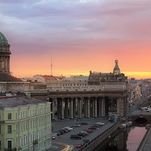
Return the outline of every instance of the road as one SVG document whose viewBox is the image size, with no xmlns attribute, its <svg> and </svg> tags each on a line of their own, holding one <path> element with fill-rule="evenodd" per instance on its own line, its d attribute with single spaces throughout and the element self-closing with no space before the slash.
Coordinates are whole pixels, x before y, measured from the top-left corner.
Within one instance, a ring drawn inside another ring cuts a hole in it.
<svg viewBox="0 0 151 151">
<path fill-rule="evenodd" d="M 114 123 L 109 122 L 109 121 L 102 118 L 93 118 L 89 119 L 81 119 L 77 121 L 78 120 L 60 120 L 52 122 L 53 130 L 53 132 L 58 132 L 56 131 L 64 127 L 69 126 L 69 127 L 75 125 L 79 124 L 81 122 L 85 122 L 89 124 L 87 125 L 82 125 L 79 127 L 74 128 L 72 131 L 59 136 L 57 136 L 55 140 L 52 140 L 53 144 L 55 144 L 56 147 L 59 147 L 55 150 L 57 151 L 58 148 L 59 150 L 59 148 L 64 146 L 67 149 L 67 146 L 65 145 L 70 145 L 68 146 L 69 150 L 68 151 L 72 148 L 70 147 L 74 147 L 80 144 L 83 144 L 83 139 L 89 139 L 90 141 L 92 140 L 99 135 L 105 131 L 113 125 Z M 92 133 L 80 140 L 76 140 L 70 139 L 70 135 L 73 134 L 77 134 L 79 132 L 88 128 L 94 124 L 97 122 L 102 122 L 106 124 L 100 128 L 96 130 Z M 62 146 L 58 146 L 59 144 L 63 144 Z M 63 151 L 67 151 L 67 150 L 63 150 Z"/>
</svg>

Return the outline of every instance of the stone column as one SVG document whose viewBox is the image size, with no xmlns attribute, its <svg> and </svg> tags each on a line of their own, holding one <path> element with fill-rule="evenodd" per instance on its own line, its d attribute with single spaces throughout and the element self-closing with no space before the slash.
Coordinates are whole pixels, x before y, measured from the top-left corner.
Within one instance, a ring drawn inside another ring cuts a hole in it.
<svg viewBox="0 0 151 151">
<path fill-rule="evenodd" d="M 88 98 L 87 103 L 87 117 L 90 118 L 90 98 Z"/>
<path fill-rule="evenodd" d="M 53 97 L 52 102 L 52 112 L 51 110 L 52 114 L 52 119 L 55 119 L 55 99 Z"/>
<path fill-rule="evenodd" d="M 78 116 L 78 98 L 76 97 L 74 101 L 74 117 L 77 118 Z"/>
<path fill-rule="evenodd" d="M 68 115 L 68 98 L 67 98 L 63 101 L 65 101 L 65 110 L 64 108 L 65 114 L 65 118 L 66 118 L 70 117 Z"/>
<path fill-rule="evenodd" d="M 64 119 L 64 115 L 65 103 L 63 97 L 61 100 L 61 119 Z"/>
<path fill-rule="evenodd" d="M 75 97 L 73 100 L 73 117 L 75 118 L 77 115 L 77 99 Z"/>
<path fill-rule="evenodd" d="M 95 98 L 94 103 L 94 117 L 97 117 L 97 98 Z"/>
<path fill-rule="evenodd" d="M 56 97 L 57 103 L 57 118 L 60 119 L 61 117 L 61 100 L 57 98 Z"/>
<path fill-rule="evenodd" d="M 95 111 L 94 104 L 94 98 L 90 98 L 90 117 L 94 117 L 94 109 Z"/>
<path fill-rule="evenodd" d="M 10 72 L 10 58 L 8 56 L 8 72 Z"/>
<path fill-rule="evenodd" d="M 117 101 L 117 114 L 119 117 L 123 117 L 124 115 L 124 99 L 122 98 L 118 98 Z"/>
<path fill-rule="evenodd" d="M 97 117 L 97 103 L 96 105 L 97 101 L 95 97 L 93 98 L 91 98 L 90 104 L 91 108 L 90 111 L 91 115 L 89 116 L 93 117 Z"/>
<path fill-rule="evenodd" d="M 72 120 L 73 116 L 73 98 L 70 98 L 70 103 L 69 112 L 69 116 Z"/>
<path fill-rule="evenodd" d="M 84 117 L 87 117 L 87 100 L 85 99 L 83 99 L 83 103 L 84 103 L 83 107 L 83 111 Z"/>
<path fill-rule="evenodd" d="M 5 68 L 5 72 L 7 72 L 7 57 L 5 57 L 5 61 L 4 64 Z"/>
<path fill-rule="evenodd" d="M 101 116 L 104 117 L 105 115 L 105 98 L 102 98 L 101 103 Z"/>
<path fill-rule="evenodd" d="M 78 102 L 77 107 L 78 105 L 78 111 L 77 109 L 78 114 L 78 118 L 82 118 L 82 112 L 83 102 L 82 98 L 79 98 L 77 102 Z"/>
<path fill-rule="evenodd" d="M 97 101 L 98 107 L 98 116 L 101 117 L 102 108 L 101 104 L 102 106 L 101 102 L 102 104 L 101 100 L 102 101 L 99 97 L 98 99 L 98 103 Z"/>
</svg>

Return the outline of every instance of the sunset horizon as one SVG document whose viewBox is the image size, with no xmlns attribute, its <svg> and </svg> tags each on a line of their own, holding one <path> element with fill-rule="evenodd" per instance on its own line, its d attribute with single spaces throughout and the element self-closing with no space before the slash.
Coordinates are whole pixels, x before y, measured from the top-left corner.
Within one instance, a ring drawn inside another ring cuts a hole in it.
<svg viewBox="0 0 151 151">
<path fill-rule="evenodd" d="M 0 151 L 113 151 L 128 151 L 137 150 L 144 151 L 151 150 L 151 28 L 151 0 L 0 0 L 0 105 Z"/>
<path fill-rule="evenodd" d="M 44 71 L 39 72 L 41 71 L 38 72 L 30 73 L 21 74 L 23 73 L 18 74 L 20 73 L 10 72 L 15 76 L 16 76 L 20 78 L 30 78 L 36 75 L 45 75 L 60 76 L 64 76 L 68 77 L 73 76 L 89 76 L 90 70 L 89 71 L 81 72 L 66 72 L 68 71 L 61 72 L 57 71 L 59 72 L 55 72 L 52 74 L 51 75 L 51 71 L 43 72 Z M 125 71 L 121 72 L 124 73 L 130 80 L 130 78 L 141 79 L 151 79 L 151 72 L 123 72 Z M 92 70 L 90 71 L 105 73 L 109 73 L 113 71 L 103 71 L 105 72 L 101 71 Z"/>
<path fill-rule="evenodd" d="M 0 3 L 1 12 L 0 15 L 1 19 L 0 23 L 1 27 L 0 31 L 6 36 L 10 45 L 11 55 L 11 70 L 13 74 L 20 77 L 31 76 L 37 74 L 50 74 L 51 62 L 52 57 L 54 75 L 61 75 L 81 74 L 88 75 L 90 70 L 100 72 L 112 72 L 114 64 L 114 60 L 118 59 L 121 70 L 128 76 L 138 78 L 151 78 L 151 68 L 150 55 L 151 57 L 150 28 L 151 22 L 149 18 L 151 13 L 149 7 L 151 2 L 147 1 L 133 0 L 124 1 L 116 0 L 98 0 L 94 1 L 90 0 L 79 0 L 75 1 L 69 0 L 62 0 L 64 1 L 54 0 L 50 1 L 46 0 L 31 1 L 27 0 L 22 0 L 22 2 L 14 0 L 13 4 L 10 0 L 5 1 L 3 0 Z"/>
</svg>

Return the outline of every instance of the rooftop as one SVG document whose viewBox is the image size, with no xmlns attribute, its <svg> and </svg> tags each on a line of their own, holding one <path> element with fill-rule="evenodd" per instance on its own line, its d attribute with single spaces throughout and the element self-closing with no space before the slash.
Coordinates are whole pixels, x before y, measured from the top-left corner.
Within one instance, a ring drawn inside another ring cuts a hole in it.
<svg viewBox="0 0 151 151">
<path fill-rule="evenodd" d="M 21 81 L 22 80 L 13 76 L 8 73 L 6 73 L 0 72 L 0 82 L 12 82 L 13 80 L 13 82 L 17 81 Z"/>
<path fill-rule="evenodd" d="M 47 102 L 46 100 L 39 100 L 31 98 L 23 97 L 15 97 L 17 96 L 10 97 L 0 96 L 0 109 L 2 109 L 6 107 L 14 107 L 26 105 L 31 104 L 37 104 Z"/>
</svg>

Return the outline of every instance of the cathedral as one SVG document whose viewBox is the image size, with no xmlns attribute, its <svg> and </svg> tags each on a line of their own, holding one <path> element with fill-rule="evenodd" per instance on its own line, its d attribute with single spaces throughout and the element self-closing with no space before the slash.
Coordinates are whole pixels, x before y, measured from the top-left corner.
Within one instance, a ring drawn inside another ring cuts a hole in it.
<svg viewBox="0 0 151 151">
<path fill-rule="evenodd" d="M 10 48 L 10 44 L 9 44 L 7 39 L 4 35 L 4 34 L 0 32 L 0 94 L 4 92 L 21 92 L 19 91 L 23 92 L 28 91 L 29 87 L 30 87 L 29 83 L 25 82 L 22 82 L 22 80 L 11 75 L 10 68 L 10 57 L 11 53 Z"/>
<path fill-rule="evenodd" d="M 15 77 L 10 74 L 10 56 L 11 52 L 10 51 L 10 46 L 5 36 L 0 32 L 0 82 L 17 81 L 21 81 L 21 80 Z"/>
</svg>

